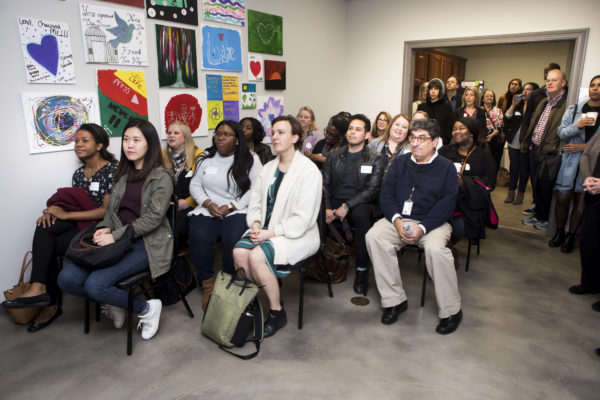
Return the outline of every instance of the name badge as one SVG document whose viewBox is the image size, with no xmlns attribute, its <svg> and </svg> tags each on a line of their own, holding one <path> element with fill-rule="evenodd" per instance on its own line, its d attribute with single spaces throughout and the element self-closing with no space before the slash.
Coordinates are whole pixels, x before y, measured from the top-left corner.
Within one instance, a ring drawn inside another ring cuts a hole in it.
<svg viewBox="0 0 600 400">
<path fill-rule="evenodd" d="M 99 189 L 99 182 L 91 182 L 89 186 L 89 190 L 92 191 L 98 191 Z"/>
<path fill-rule="evenodd" d="M 517 113 L 516 111 L 514 115 L 517 116 L 521 116 L 522 115 L 521 112 L 517 111 Z"/>
<path fill-rule="evenodd" d="M 402 215 L 405 215 L 410 216 L 411 214 L 413 203 L 413 201 L 412 200 L 409 200 L 405 201 L 403 206 Z"/>
<path fill-rule="evenodd" d="M 462 168 L 462 164 L 457 162 L 454 163 L 457 173 L 461 173 L 460 172 Z M 469 171 L 470 169 L 470 164 L 467 163 L 465 166 L 465 171 Z"/>
<path fill-rule="evenodd" d="M 371 174 L 372 172 L 372 166 L 368 165 L 362 165 L 361 168 L 361 173 L 367 174 Z"/>
<path fill-rule="evenodd" d="M 188 171 L 188 172 L 185 177 L 187 178 L 191 178 L 193 175 L 193 171 Z"/>
<path fill-rule="evenodd" d="M 205 174 L 208 175 L 216 175 L 217 171 L 217 167 L 211 166 L 212 167 L 208 167 L 205 171 Z"/>
<path fill-rule="evenodd" d="M 312 149 L 312 143 L 308 142 L 306 144 L 306 149 Z"/>
</svg>

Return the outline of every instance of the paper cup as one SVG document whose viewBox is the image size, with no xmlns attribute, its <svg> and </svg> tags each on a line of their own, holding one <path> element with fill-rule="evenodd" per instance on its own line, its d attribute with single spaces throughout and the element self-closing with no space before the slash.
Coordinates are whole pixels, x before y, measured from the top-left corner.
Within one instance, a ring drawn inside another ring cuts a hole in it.
<svg viewBox="0 0 600 400">
<path fill-rule="evenodd" d="M 594 120 L 593 124 L 597 123 L 596 122 L 597 116 L 598 116 L 598 112 L 587 112 L 586 115 L 587 118 L 593 118 Z"/>
</svg>

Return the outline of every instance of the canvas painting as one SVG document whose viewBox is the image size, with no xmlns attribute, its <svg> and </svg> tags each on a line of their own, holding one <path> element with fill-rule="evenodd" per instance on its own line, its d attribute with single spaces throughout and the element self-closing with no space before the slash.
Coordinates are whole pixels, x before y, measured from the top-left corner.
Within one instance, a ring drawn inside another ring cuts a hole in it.
<svg viewBox="0 0 600 400">
<path fill-rule="evenodd" d="M 245 17 L 246 11 L 245 4 L 245 0 L 204 0 L 203 9 L 205 20 L 221 22 L 241 26 L 245 26 Z"/>
<path fill-rule="evenodd" d="M 161 113 L 161 125 L 159 131 L 161 137 L 165 138 L 168 126 L 174 121 L 179 121 L 184 122 L 189 126 L 193 136 L 206 136 L 208 132 L 207 116 L 205 111 L 206 103 L 206 92 L 200 91 L 180 91 L 174 92 L 172 90 L 159 92 L 159 98 Z"/>
<path fill-rule="evenodd" d="M 146 0 L 146 10 L 149 18 L 192 25 L 198 25 L 198 11 L 197 0 Z"/>
<path fill-rule="evenodd" d="M 202 42 L 203 64 L 203 69 L 216 70 L 233 71 L 242 72 L 241 34 L 236 30 L 207 26 L 202 27 Z"/>
<path fill-rule="evenodd" d="M 53 94 L 45 93 L 22 93 L 22 102 L 26 125 L 26 133 L 31 154 L 67 150 L 73 150 L 75 135 L 80 126 L 85 123 L 99 123 L 98 106 L 98 99 L 94 93 L 76 93 Z"/>
<path fill-rule="evenodd" d="M 102 1 L 120 4 L 122 5 L 126 5 L 134 7 L 143 8 L 145 7 L 144 0 L 100 0 Z"/>
<path fill-rule="evenodd" d="M 283 26 L 282 17 L 253 10 L 248 10 L 248 48 L 250 52 L 264 53 L 278 55 L 283 55 Z"/>
<path fill-rule="evenodd" d="M 223 120 L 230 120 L 239 121 L 239 100 L 238 77 L 226 75 L 206 75 L 207 101 L 207 109 L 208 129 L 215 129 L 219 122 Z"/>
<path fill-rule="evenodd" d="M 103 7 L 95 5 L 80 3 L 80 15 L 84 45 L 85 58 L 87 63 L 100 63 L 139 66 L 148 66 L 146 39 L 145 20 L 143 12 L 132 11 L 128 9 Z"/>
<path fill-rule="evenodd" d="M 265 76 L 265 90 L 286 90 L 286 63 L 280 61 L 264 60 Z"/>
<path fill-rule="evenodd" d="M 275 117 L 281 116 L 284 112 L 283 97 L 277 96 L 258 96 L 257 105 L 257 118 L 261 123 L 265 129 L 266 135 L 263 142 L 270 143 L 272 135 L 271 132 L 271 123 Z"/>
<path fill-rule="evenodd" d="M 159 87 L 186 88 L 198 88 L 198 76 L 196 56 L 196 42 L 194 30 L 160 25 L 156 25 L 156 34 L 158 65 Z"/>
<path fill-rule="evenodd" d="M 252 55 L 248 55 L 248 64 L 247 68 L 248 72 L 248 80 L 253 81 L 262 81 L 264 76 L 263 71 L 263 60 L 262 56 Z"/>
<path fill-rule="evenodd" d="M 98 69 L 97 74 L 98 92 L 101 121 L 102 126 L 110 136 L 121 136 L 124 128 L 130 118 L 136 117 L 148 120 L 147 98 L 144 72 L 108 69 Z"/>
<path fill-rule="evenodd" d="M 23 52 L 27 83 L 50 83 L 75 84 L 75 76 L 68 23 L 54 22 L 38 19 L 20 17 L 18 22 Z"/>
<path fill-rule="evenodd" d="M 243 83 L 242 88 L 241 101 L 242 109 L 256 109 L 256 84 L 247 83 Z"/>
</svg>

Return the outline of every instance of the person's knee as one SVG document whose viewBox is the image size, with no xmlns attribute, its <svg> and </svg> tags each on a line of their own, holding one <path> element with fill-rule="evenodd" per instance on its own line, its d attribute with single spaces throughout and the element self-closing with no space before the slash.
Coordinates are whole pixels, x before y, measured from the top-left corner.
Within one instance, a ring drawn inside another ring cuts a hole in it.
<svg viewBox="0 0 600 400">
<path fill-rule="evenodd" d="M 71 285 L 71 281 L 70 276 L 66 273 L 64 272 L 67 270 L 65 266 L 65 269 L 59 273 L 57 279 L 57 283 L 60 289 L 64 291 L 68 291 L 68 289 Z"/>
<path fill-rule="evenodd" d="M 251 250 L 248 257 L 249 263 L 249 265 L 253 268 L 260 265 L 264 263 L 265 261 L 264 255 L 261 248 L 259 247 L 255 247 L 255 248 Z"/>
<path fill-rule="evenodd" d="M 88 296 L 92 299 L 101 299 L 106 292 L 108 287 L 102 283 L 92 277 L 85 280 L 85 282 L 83 286 L 84 290 Z"/>
</svg>

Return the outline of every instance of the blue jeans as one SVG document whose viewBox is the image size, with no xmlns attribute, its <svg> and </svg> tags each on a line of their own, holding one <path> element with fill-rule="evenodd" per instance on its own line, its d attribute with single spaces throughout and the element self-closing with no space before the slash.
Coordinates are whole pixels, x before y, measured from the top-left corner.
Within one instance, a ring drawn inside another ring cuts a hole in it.
<svg viewBox="0 0 600 400">
<path fill-rule="evenodd" d="M 189 224 L 190 228 L 189 236 L 190 254 L 199 280 L 205 280 L 211 278 L 214 274 L 214 245 L 220 236 L 222 244 L 222 267 L 223 271 L 231 274 L 235 273 L 233 261 L 233 247 L 247 229 L 246 218 L 246 213 L 241 213 L 228 216 L 222 220 L 201 215 L 196 215 L 190 216 Z"/>
<path fill-rule="evenodd" d="M 115 284 L 126 278 L 149 268 L 147 253 L 142 238 L 134 241 L 133 248 L 127 252 L 119 262 L 113 266 L 107 268 L 91 271 L 70 263 L 61 271 L 58 277 L 58 285 L 63 291 L 103 304 L 107 304 L 127 309 L 128 303 L 128 291 L 116 288 Z M 138 314 L 142 313 L 146 307 L 146 301 L 136 297 L 133 303 L 133 311 Z"/>
</svg>

